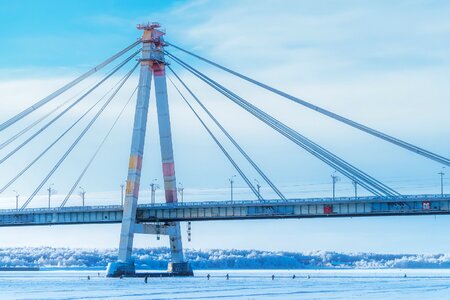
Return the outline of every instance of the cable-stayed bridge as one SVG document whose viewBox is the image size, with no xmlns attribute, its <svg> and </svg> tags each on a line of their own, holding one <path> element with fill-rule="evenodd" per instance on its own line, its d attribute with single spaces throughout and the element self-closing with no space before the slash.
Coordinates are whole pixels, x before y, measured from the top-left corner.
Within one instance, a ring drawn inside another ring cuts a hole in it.
<svg viewBox="0 0 450 300">
<path fill-rule="evenodd" d="M 110 223 L 122 223 L 118 260 L 108 266 L 108 276 L 135 275 L 135 269 L 132 256 L 134 234 L 143 233 L 169 236 L 172 258 L 169 264 L 169 273 L 176 275 L 191 275 L 192 271 L 188 262 L 184 260 L 180 228 L 180 222 L 219 220 L 234 220 L 280 218 L 342 217 L 442 214 L 450 214 L 450 196 L 441 190 L 441 194 L 413 195 L 404 195 L 308 138 L 193 66 L 168 49 L 172 49 L 201 61 L 295 103 L 373 136 L 433 161 L 442 166 L 450 166 L 450 159 L 354 121 L 279 90 L 209 60 L 164 40 L 165 33 L 156 22 L 138 26 L 144 33 L 140 39 L 46 97 L 0 124 L 0 133 L 10 132 L 10 137 L 0 140 L 0 150 L 12 148 L 0 159 L 0 165 L 13 157 L 37 137 L 45 134 L 67 113 L 76 111 L 84 103 L 88 107 L 71 123 L 22 168 L 7 181 L 0 183 L 0 193 L 10 189 L 17 180 L 28 175 L 31 168 L 79 126 L 84 126 L 38 185 L 22 204 L 11 210 L 0 210 L 0 226 L 19 226 Z M 355 196 L 344 198 L 287 199 L 284 194 L 205 105 L 195 92 L 167 62 L 167 58 L 192 76 L 301 148 L 352 181 L 355 187 Z M 210 137 L 252 192 L 257 200 L 239 201 L 226 201 L 178 203 L 178 198 L 166 77 L 174 87 L 178 94 Z M 67 204 L 127 107 L 135 97 L 136 104 L 124 205 L 72 207 Z M 57 207 L 29 208 L 30 204 L 83 139 L 94 124 L 115 99 L 122 88 L 139 67 L 139 82 L 131 95 L 126 100 L 105 136 L 101 137 L 97 146 L 62 202 Z M 165 198 L 165 204 L 138 204 L 151 85 L 154 80 Z M 119 59 L 119 61 L 105 76 L 80 94 L 49 110 L 33 122 L 23 125 L 24 121 L 37 110 L 43 111 L 48 104 L 91 76 Z M 252 167 L 278 198 L 266 200 L 260 193 L 259 184 L 254 184 L 221 140 L 225 138 Z M 130 69 L 104 96 L 89 104 L 87 98 L 125 67 Z M 373 196 L 357 197 L 356 187 L 361 187 Z M 208 124 L 213 124 L 221 136 L 216 135 Z M 174 75 L 168 78 L 166 71 Z M 139 56 L 138 63 L 133 62 Z"/>
</svg>

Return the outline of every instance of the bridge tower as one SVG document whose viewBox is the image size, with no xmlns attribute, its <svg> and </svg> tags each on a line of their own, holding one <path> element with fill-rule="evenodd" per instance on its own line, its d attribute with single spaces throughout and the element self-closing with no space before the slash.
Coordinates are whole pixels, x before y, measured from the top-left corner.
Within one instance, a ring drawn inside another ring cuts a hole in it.
<svg viewBox="0 0 450 300">
<path fill-rule="evenodd" d="M 143 157 L 152 75 L 154 80 L 159 131 L 165 194 L 165 200 L 170 203 L 177 202 L 177 192 L 174 161 L 166 81 L 163 37 L 165 33 L 159 29 L 160 25 L 156 23 L 152 23 L 144 25 L 138 25 L 138 29 L 143 30 L 142 43 L 142 55 L 140 61 L 140 74 L 134 122 L 126 188 L 126 195 L 123 207 L 123 215 L 119 248 L 118 261 L 108 264 L 107 277 L 117 277 L 123 275 L 131 276 L 135 275 L 135 266 L 132 257 L 133 238 L 135 233 L 154 234 L 165 234 L 169 236 L 172 259 L 168 267 L 168 271 L 175 275 L 187 276 L 192 275 L 192 271 L 188 263 L 184 261 L 180 228 L 179 222 L 167 223 L 162 225 L 150 224 L 136 224 L 136 212 L 139 195 L 140 180 Z"/>
</svg>

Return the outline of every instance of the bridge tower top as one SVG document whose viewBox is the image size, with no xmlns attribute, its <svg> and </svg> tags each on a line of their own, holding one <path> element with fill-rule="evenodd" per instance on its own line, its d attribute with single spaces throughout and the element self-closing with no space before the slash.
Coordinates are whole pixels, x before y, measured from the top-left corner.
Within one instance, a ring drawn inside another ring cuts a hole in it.
<svg viewBox="0 0 450 300">
<path fill-rule="evenodd" d="M 164 55 L 164 47 L 165 45 L 163 37 L 165 35 L 165 31 L 161 29 L 161 24 L 154 22 L 150 23 L 142 24 L 137 25 L 137 29 L 143 30 L 143 34 L 141 40 L 143 44 L 142 51 L 142 58 L 139 60 L 144 64 L 153 65 L 156 61 L 157 65 L 161 64 L 165 64 Z"/>
<path fill-rule="evenodd" d="M 152 23 L 140 24 L 137 25 L 137 29 L 145 31 L 143 32 L 142 41 L 144 43 L 151 43 L 156 45 L 154 46 L 160 47 L 165 46 L 164 42 L 163 37 L 165 34 L 165 30 L 162 29 L 160 24 L 155 22 Z"/>
</svg>

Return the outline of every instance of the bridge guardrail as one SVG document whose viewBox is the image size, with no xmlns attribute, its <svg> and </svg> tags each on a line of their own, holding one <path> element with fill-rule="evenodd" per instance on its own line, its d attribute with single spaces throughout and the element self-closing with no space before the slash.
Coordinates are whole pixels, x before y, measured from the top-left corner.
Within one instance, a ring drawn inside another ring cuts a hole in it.
<svg viewBox="0 0 450 300">
<path fill-rule="evenodd" d="M 280 199 L 256 200 L 224 201 L 212 201 L 173 203 L 138 204 L 138 208 L 177 208 L 208 206 L 212 207 L 216 206 L 231 205 L 240 206 L 255 205 L 286 204 L 286 205 L 304 203 L 327 203 L 334 202 L 335 204 L 352 202 L 356 203 L 361 202 L 373 201 L 386 202 L 402 202 L 406 200 L 413 200 L 422 199 L 426 200 L 437 199 L 450 200 L 450 194 L 444 194 L 443 197 L 439 194 L 423 194 L 419 195 L 405 195 L 398 199 L 394 198 L 370 196 L 366 197 L 359 197 L 355 199 L 354 197 L 339 197 L 334 199 L 332 198 L 302 198 L 283 200 Z M 122 205 L 97 205 L 95 206 L 71 206 L 60 208 L 28 208 L 24 210 L 8 209 L 0 209 L 0 212 L 6 214 L 17 214 L 45 212 L 70 212 L 85 211 L 88 209 L 92 211 L 122 210 Z"/>
</svg>

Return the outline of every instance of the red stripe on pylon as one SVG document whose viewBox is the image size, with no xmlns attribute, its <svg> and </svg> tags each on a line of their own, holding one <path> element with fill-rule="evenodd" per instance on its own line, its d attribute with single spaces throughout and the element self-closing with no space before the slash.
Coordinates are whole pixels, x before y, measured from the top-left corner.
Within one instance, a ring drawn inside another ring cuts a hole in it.
<svg viewBox="0 0 450 300">
<path fill-rule="evenodd" d="M 154 75 L 155 76 L 164 76 L 165 74 L 165 65 L 163 64 L 154 63 L 152 67 Z"/>
<path fill-rule="evenodd" d="M 176 191 L 177 190 L 165 190 L 165 194 L 166 202 L 168 203 L 177 202 Z"/>
<path fill-rule="evenodd" d="M 172 162 L 168 162 L 170 163 L 163 163 L 162 165 L 163 171 L 163 175 L 166 176 L 174 176 L 175 174 L 174 163 Z"/>
</svg>

